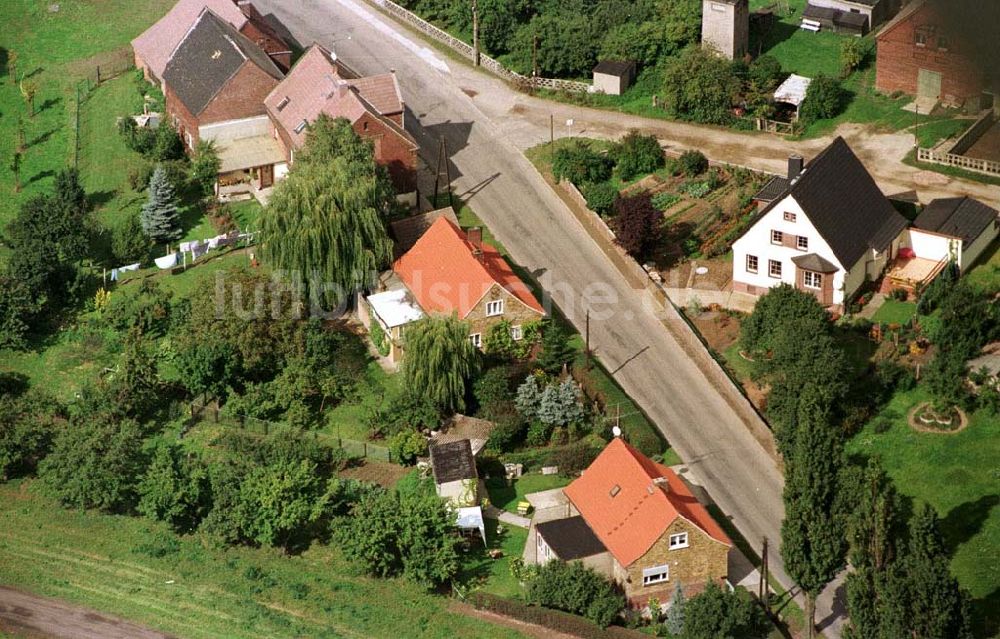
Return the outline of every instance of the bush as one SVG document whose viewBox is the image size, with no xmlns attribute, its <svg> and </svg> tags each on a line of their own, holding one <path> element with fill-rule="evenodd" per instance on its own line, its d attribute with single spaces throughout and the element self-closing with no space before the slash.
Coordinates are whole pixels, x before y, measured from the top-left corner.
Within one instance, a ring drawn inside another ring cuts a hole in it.
<svg viewBox="0 0 1000 639">
<path fill-rule="evenodd" d="M 189 178 L 192 184 L 198 187 L 202 195 L 208 195 L 213 193 L 221 164 L 212 141 L 200 140 L 197 145 L 194 157 L 191 163 Z"/>
<path fill-rule="evenodd" d="M 733 63 L 699 47 L 691 47 L 679 56 L 670 58 L 665 64 L 663 90 L 665 109 L 671 116 L 702 123 L 728 124 L 733 121 L 732 107 L 740 92 L 742 82 L 736 74 Z"/>
<path fill-rule="evenodd" d="M 808 122 L 835 117 L 840 114 L 846 105 L 848 95 L 837 79 L 822 74 L 814 78 L 807 91 L 806 96 L 800 107 L 800 119 Z"/>
<path fill-rule="evenodd" d="M 578 562 L 566 563 L 555 559 L 538 568 L 537 574 L 528 585 L 526 597 L 529 602 L 585 616 L 592 621 L 602 627 L 608 626 L 626 606 L 627 601 L 617 585 Z"/>
<path fill-rule="evenodd" d="M 770 55 L 764 55 L 755 59 L 750 65 L 748 71 L 748 79 L 755 84 L 760 91 L 773 91 L 787 75 L 782 69 L 780 61 Z"/>
<path fill-rule="evenodd" d="M 687 150 L 677 160 L 676 166 L 680 173 L 688 177 L 694 177 L 703 173 L 708 169 L 709 163 L 707 158 L 702 152 L 695 150 Z"/>
<path fill-rule="evenodd" d="M 756 604 L 745 589 L 740 588 L 732 592 L 722 588 L 714 581 L 708 584 L 704 591 L 688 600 L 685 605 L 685 636 L 694 639 L 741 639 L 762 638 L 766 636 L 768 624 L 761 607 Z"/>
<path fill-rule="evenodd" d="M 584 470 L 595 460 L 601 449 L 593 447 L 586 443 L 581 442 L 559 449 L 552 453 L 548 459 L 548 465 L 558 466 L 560 474 L 571 478 Z"/>
<path fill-rule="evenodd" d="M 138 215 L 133 213 L 129 215 L 112 230 L 111 248 L 114 256 L 122 265 L 127 265 L 144 260 L 148 257 L 152 246 L 151 242 L 144 232 Z"/>
<path fill-rule="evenodd" d="M 651 198 L 647 193 L 631 197 L 621 198 L 615 203 L 615 217 L 611 220 L 612 229 L 616 235 L 616 242 L 627 252 L 638 260 L 646 259 L 660 240 L 661 232 L 662 213 L 653 206 Z"/>
<path fill-rule="evenodd" d="M 391 346 L 388 338 L 379 321 L 373 318 L 369 327 L 369 336 L 378 353 L 383 357 L 388 356 Z"/>
<path fill-rule="evenodd" d="M 153 160 L 163 162 L 171 160 L 178 160 L 184 158 L 184 146 L 179 135 L 175 129 L 163 120 L 155 131 L 155 140 L 152 149 L 148 152 Z"/>
<path fill-rule="evenodd" d="M 611 177 L 613 163 L 608 157 L 596 152 L 587 144 L 578 140 L 574 140 L 569 144 L 560 147 L 555 153 L 552 167 L 554 177 L 558 180 L 566 179 L 578 186 L 587 183 L 598 183 L 606 181 Z"/>
<path fill-rule="evenodd" d="M 139 192 L 145 190 L 148 186 L 154 170 L 154 165 L 144 160 L 138 160 L 130 168 L 128 174 L 128 181 L 130 188 L 134 191 Z"/>
<path fill-rule="evenodd" d="M 609 181 L 597 183 L 587 183 L 582 186 L 581 190 L 587 202 L 589 208 L 603 217 L 608 215 L 612 209 L 619 196 L 618 189 Z"/>
<path fill-rule="evenodd" d="M 389 447 L 390 453 L 397 462 L 404 465 L 411 465 L 415 463 L 417 458 L 427 455 L 428 449 L 427 439 L 414 429 L 403 429 L 396 433 L 389 441 Z"/>
<path fill-rule="evenodd" d="M 656 137 L 652 135 L 643 135 L 632 129 L 625 137 L 612 148 L 611 155 L 615 162 L 619 177 L 624 180 L 630 180 L 637 176 L 654 172 L 664 166 L 664 154 Z"/>
<path fill-rule="evenodd" d="M 891 291 L 890 295 L 893 300 L 900 301 L 906 301 L 909 296 L 908 290 L 901 288 L 896 288 Z"/>
<path fill-rule="evenodd" d="M 118 124 L 118 131 L 128 148 L 136 152 L 144 155 L 148 154 L 154 149 L 157 139 L 157 135 L 155 130 L 144 127 L 139 127 L 133 118 L 128 115 L 119 119 Z"/>
</svg>

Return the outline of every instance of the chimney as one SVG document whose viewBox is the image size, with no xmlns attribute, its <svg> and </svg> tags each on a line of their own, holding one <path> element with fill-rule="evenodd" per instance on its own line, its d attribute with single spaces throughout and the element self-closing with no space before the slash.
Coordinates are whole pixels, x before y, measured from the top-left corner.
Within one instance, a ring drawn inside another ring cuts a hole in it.
<svg viewBox="0 0 1000 639">
<path fill-rule="evenodd" d="M 790 181 L 795 179 L 802 173 L 804 165 L 804 159 L 799 155 L 791 155 L 788 159 L 788 172 L 787 177 Z"/>
<path fill-rule="evenodd" d="M 473 250 L 473 255 L 480 259 L 482 258 L 482 231 L 481 227 L 473 227 L 467 230 L 467 239 L 472 246 Z"/>
<path fill-rule="evenodd" d="M 656 477 L 653 483 L 660 488 L 665 492 L 670 492 L 669 484 L 667 478 L 663 477 Z"/>
</svg>

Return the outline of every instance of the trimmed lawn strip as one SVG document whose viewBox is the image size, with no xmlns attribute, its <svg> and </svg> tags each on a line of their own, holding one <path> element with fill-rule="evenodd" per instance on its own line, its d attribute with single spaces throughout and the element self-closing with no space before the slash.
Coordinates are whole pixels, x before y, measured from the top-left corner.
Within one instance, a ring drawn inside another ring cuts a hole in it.
<svg viewBox="0 0 1000 639">
<path fill-rule="evenodd" d="M 873 317 L 873 321 L 882 323 L 903 325 L 907 323 L 912 319 L 916 312 L 917 304 L 913 302 L 905 302 L 889 299 L 888 298 L 876 312 Z"/>
<path fill-rule="evenodd" d="M 447 611 L 447 600 L 400 579 L 381 580 L 362 576 L 332 547 L 317 544 L 299 556 L 288 556 L 275 549 L 217 548 L 199 535 L 177 537 L 164 525 L 144 519 L 65 510 L 41 493 L 33 481 L 0 485 L 0 506 L 5 524 L 0 528 L 0 579 L 9 585 L 102 610 L 187 638 L 330 637 L 513 638 L 521 634 Z"/>
</svg>

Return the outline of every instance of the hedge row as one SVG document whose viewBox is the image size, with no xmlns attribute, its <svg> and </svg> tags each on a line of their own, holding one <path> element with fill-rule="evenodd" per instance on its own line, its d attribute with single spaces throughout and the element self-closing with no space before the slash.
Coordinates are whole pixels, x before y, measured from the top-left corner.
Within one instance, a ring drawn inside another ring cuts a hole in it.
<svg viewBox="0 0 1000 639">
<path fill-rule="evenodd" d="M 469 602 L 478 609 L 482 609 L 528 623 L 543 626 L 549 629 L 578 637 L 582 639 L 648 639 L 647 635 L 636 631 L 614 626 L 603 629 L 582 617 L 559 611 L 537 606 L 533 606 L 480 591 L 476 591 L 469 596 Z"/>
</svg>

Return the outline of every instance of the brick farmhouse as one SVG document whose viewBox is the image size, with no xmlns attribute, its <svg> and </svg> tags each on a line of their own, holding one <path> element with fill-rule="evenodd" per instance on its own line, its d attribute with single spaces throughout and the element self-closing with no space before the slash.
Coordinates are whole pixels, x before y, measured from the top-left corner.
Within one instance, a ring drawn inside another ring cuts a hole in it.
<svg viewBox="0 0 1000 639">
<path fill-rule="evenodd" d="M 515 274 L 502 255 L 493 247 L 482 242 L 481 229 L 473 228 L 467 233 L 451 220 L 452 216 L 439 216 L 410 249 L 397 259 L 380 292 L 370 295 L 359 304 L 362 321 L 368 326 L 377 321 L 390 340 L 389 359 L 399 361 L 405 349 L 405 325 L 429 315 L 454 315 L 469 324 L 469 336 L 474 345 L 481 347 L 491 329 L 502 322 L 508 322 L 513 340 L 522 340 L 524 325 L 543 319 L 546 313 L 526 284 Z"/>
<path fill-rule="evenodd" d="M 334 118 L 342 117 L 347 119 L 360 137 L 373 141 L 376 160 L 387 168 L 398 194 L 410 194 L 415 205 L 417 153 L 418 144 L 404 129 L 404 104 L 394 72 L 361 78 L 321 46 L 314 44 L 298 60 L 285 79 L 270 92 L 264 103 L 286 152 L 286 160 L 293 164 L 295 151 L 304 144 L 309 124 L 322 113 Z"/>
<path fill-rule="evenodd" d="M 971 58 L 968 42 L 958 34 L 950 32 L 935 4 L 921 0 L 913 0 L 877 34 L 876 88 L 883 93 L 891 94 L 897 91 L 954 106 L 964 106 L 968 112 L 976 112 L 992 103 L 988 80 Z"/>
<path fill-rule="evenodd" d="M 543 564 L 552 560 L 579 561 L 620 584 L 633 608 L 644 608 L 651 596 L 667 602 L 679 581 L 688 595 L 699 593 L 709 581 L 724 583 L 728 575 L 728 558 L 732 543 L 720 526 L 694 496 L 680 477 L 670 469 L 651 460 L 620 438 L 614 438 L 590 466 L 563 491 L 569 503 L 564 516 L 535 525 L 536 546 L 533 555 L 537 563 Z"/>
</svg>

